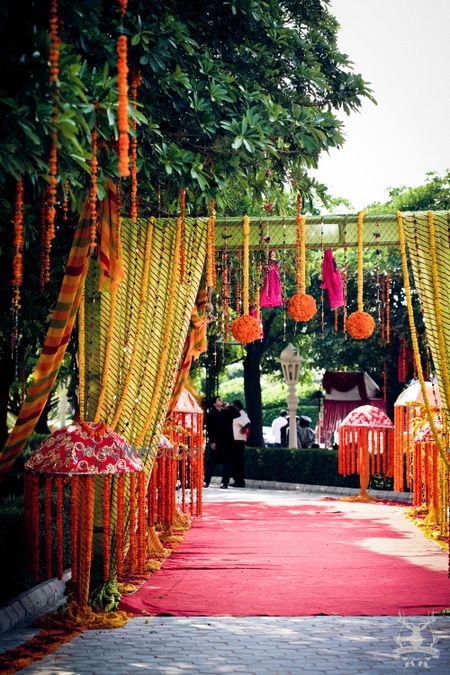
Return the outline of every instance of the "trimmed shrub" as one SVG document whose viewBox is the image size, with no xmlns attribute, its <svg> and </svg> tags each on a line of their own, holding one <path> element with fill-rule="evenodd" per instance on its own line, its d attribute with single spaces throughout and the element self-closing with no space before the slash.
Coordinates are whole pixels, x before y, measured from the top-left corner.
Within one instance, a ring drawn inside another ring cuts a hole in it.
<svg viewBox="0 0 450 675">
<path fill-rule="evenodd" d="M 263 448 L 247 447 L 245 451 L 245 477 L 250 479 L 270 481 L 356 488 L 359 487 L 359 475 L 354 475 L 344 477 L 338 474 L 338 461 L 337 450 L 320 448 L 304 449 L 270 448 Z M 369 487 L 373 489 L 393 490 L 393 484 L 392 478 L 385 479 L 381 476 L 376 476 L 371 479 Z"/>
</svg>

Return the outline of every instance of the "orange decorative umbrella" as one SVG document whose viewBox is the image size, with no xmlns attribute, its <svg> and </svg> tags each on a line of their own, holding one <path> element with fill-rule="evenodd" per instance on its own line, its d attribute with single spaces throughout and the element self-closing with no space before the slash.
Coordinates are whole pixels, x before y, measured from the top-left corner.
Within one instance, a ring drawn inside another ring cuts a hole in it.
<svg viewBox="0 0 450 675">
<path fill-rule="evenodd" d="M 363 405 L 350 412 L 344 419 L 339 428 L 338 472 L 344 476 L 357 473 L 360 475 L 360 494 L 358 499 L 366 500 L 370 499 L 367 493 L 370 475 L 381 474 L 386 477 L 392 475 L 392 462 L 393 424 L 387 415 L 377 407 L 369 405 Z"/>
</svg>

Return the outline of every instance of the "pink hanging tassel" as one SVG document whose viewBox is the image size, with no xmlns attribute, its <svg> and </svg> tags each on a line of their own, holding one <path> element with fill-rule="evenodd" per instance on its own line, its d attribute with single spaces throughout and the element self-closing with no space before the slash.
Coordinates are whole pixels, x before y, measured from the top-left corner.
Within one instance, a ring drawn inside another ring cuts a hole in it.
<svg viewBox="0 0 450 675">
<path fill-rule="evenodd" d="M 327 249 L 324 253 L 322 268 L 322 281 L 321 288 L 327 289 L 330 309 L 333 310 L 344 305 L 343 285 L 340 272 L 335 263 L 331 249 Z"/>
</svg>

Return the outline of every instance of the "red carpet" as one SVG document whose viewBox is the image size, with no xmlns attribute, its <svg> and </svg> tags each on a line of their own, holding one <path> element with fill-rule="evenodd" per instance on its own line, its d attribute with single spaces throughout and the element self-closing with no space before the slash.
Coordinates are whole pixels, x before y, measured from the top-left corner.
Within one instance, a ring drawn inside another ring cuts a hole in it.
<svg viewBox="0 0 450 675">
<path fill-rule="evenodd" d="M 409 615 L 422 614 L 450 607 L 450 582 L 444 569 L 445 552 L 435 551 L 432 543 L 418 556 L 415 564 L 405 558 L 405 546 L 415 553 L 415 532 L 403 534 L 391 525 L 384 510 L 393 508 L 382 505 L 365 509 L 365 505 L 352 505 L 352 515 L 347 505 L 315 503 L 287 506 L 270 506 L 261 502 L 206 503 L 204 519 L 197 519 L 178 550 L 166 561 L 161 571 L 157 572 L 134 594 L 123 599 L 120 607 L 131 612 L 141 614 L 167 614 L 179 616 L 302 616 L 323 614 L 354 615 L 397 615 L 400 610 Z M 430 565 L 441 566 L 441 571 L 429 569 Z M 417 541 L 422 545 L 423 537 L 419 532 Z M 421 564 L 427 555 L 428 568 Z M 397 554 L 397 548 L 404 550 L 402 556 Z"/>
</svg>

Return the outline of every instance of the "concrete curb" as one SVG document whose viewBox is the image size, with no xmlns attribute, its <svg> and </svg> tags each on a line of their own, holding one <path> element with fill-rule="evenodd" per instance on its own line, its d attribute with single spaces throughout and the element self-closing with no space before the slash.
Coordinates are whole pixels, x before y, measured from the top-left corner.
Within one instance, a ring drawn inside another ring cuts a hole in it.
<svg viewBox="0 0 450 675">
<path fill-rule="evenodd" d="M 59 605 L 65 596 L 65 591 L 66 583 L 71 577 L 71 569 L 65 571 L 61 580 L 55 578 L 45 581 L 26 591 L 13 600 L 12 602 L 0 608 L 0 633 L 31 623 L 36 618 L 42 614 L 47 612 Z"/>
<path fill-rule="evenodd" d="M 359 489 L 333 486 L 315 485 L 269 481 L 246 479 L 245 482 L 247 487 L 255 489 L 282 490 L 324 494 L 346 496 L 357 496 L 359 493 Z M 378 490 L 369 490 L 368 493 L 374 497 L 385 500 L 405 502 L 412 503 L 412 497 L 411 493 L 398 492 Z M 218 477 L 213 477 L 211 482 L 215 485 L 220 485 L 222 479 Z"/>
</svg>

